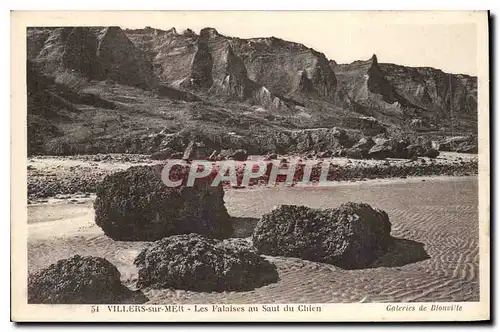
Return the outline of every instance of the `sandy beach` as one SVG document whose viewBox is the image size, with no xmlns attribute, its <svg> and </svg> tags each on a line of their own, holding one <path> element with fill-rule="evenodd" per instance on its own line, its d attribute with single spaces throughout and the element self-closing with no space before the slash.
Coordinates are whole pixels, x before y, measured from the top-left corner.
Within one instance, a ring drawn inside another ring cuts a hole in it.
<svg viewBox="0 0 500 332">
<path fill-rule="evenodd" d="M 461 177 L 434 177 L 342 183 L 337 186 L 327 188 L 263 187 L 226 190 L 225 204 L 235 223 L 234 237 L 248 237 L 259 217 L 279 204 L 294 204 L 315 207 L 334 207 L 347 201 L 364 202 L 386 211 L 392 224 L 392 236 L 397 239 L 394 246 L 370 268 L 358 270 L 345 270 L 331 265 L 301 260 L 296 258 L 266 257 L 278 266 L 279 282 L 250 291 L 241 292 L 205 293 L 168 289 L 145 289 L 144 294 L 149 300 L 148 304 L 169 303 L 289 303 L 368 302 L 479 301 L 479 261 L 477 176 Z M 32 273 L 60 260 L 77 254 L 104 257 L 119 268 L 123 283 L 133 290 L 137 279 L 137 269 L 133 264 L 135 257 L 149 243 L 114 241 L 108 237 L 94 224 L 93 195 L 82 195 L 50 200 L 28 206 L 28 270 Z"/>
</svg>

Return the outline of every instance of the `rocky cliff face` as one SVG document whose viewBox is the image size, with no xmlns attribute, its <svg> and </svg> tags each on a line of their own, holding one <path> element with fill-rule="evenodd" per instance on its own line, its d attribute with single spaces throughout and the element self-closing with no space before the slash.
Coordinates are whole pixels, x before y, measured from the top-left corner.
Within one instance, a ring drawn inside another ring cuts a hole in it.
<svg viewBox="0 0 500 332">
<path fill-rule="evenodd" d="M 112 150 L 141 152 L 140 144 L 131 143 L 142 137 L 163 132 L 173 134 L 186 128 L 204 128 L 206 135 L 229 138 L 221 141 L 221 148 L 232 148 L 236 136 L 240 142 L 255 142 L 244 146 L 248 151 L 288 150 L 287 145 L 298 150 L 321 149 L 332 145 L 327 135 L 307 144 L 310 129 L 341 127 L 371 136 L 386 132 L 425 132 L 463 134 L 477 131 L 477 79 L 471 76 L 448 74 L 434 68 L 416 68 L 380 63 L 376 56 L 348 64 L 340 64 L 321 53 L 304 45 L 273 37 L 245 39 L 225 36 L 212 28 L 204 28 L 198 34 L 188 29 L 182 32 L 149 28 L 130 30 L 117 27 L 62 27 L 58 28 L 30 28 L 27 32 L 27 53 L 30 69 L 28 81 L 28 111 L 34 145 L 32 150 L 41 153 L 67 151 L 76 139 L 80 147 L 88 146 L 90 141 L 99 142 L 91 151 L 100 151 L 105 147 Z"/>
<path fill-rule="evenodd" d="M 431 68 L 416 68 L 400 66 L 389 64 L 379 64 L 375 54 L 369 61 L 356 61 L 350 64 L 330 64 L 336 74 L 339 84 L 337 95 L 337 102 L 357 112 L 372 116 L 385 122 L 412 126 L 417 122 L 423 127 L 436 129 L 440 126 L 452 126 L 461 127 L 469 125 L 469 129 L 473 128 L 477 118 L 477 79 L 472 76 L 447 74 L 439 70 Z"/>
<path fill-rule="evenodd" d="M 408 117 L 416 116 L 420 110 L 420 108 L 401 96 L 391 83 L 387 80 L 384 73 L 380 68 L 376 54 L 372 58 L 366 61 L 356 61 L 350 64 L 334 65 L 333 68 L 338 79 L 339 85 L 337 94 L 338 102 L 344 106 L 351 109 L 356 112 L 375 117 L 384 121 L 395 123 L 399 123 Z"/>
<path fill-rule="evenodd" d="M 293 108 L 295 103 L 272 92 L 264 85 L 254 80 L 247 70 L 246 64 L 235 51 L 231 38 L 222 35 L 212 28 L 201 29 L 199 36 L 190 30 L 180 34 L 173 30 L 162 33 L 155 29 L 137 30 L 127 31 L 130 38 L 148 52 L 162 83 L 183 89 L 199 90 L 216 95 L 241 101 L 247 101 L 253 104 L 272 109 L 285 110 Z M 143 34 L 147 34 L 147 38 L 143 38 Z"/>
<path fill-rule="evenodd" d="M 77 27 L 69 30 L 63 43 L 62 62 L 65 67 L 82 73 L 92 78 L 101 79 L 105 77 L 102 64 L 97 54 L 98 45 L 98 41 L 94 33 L 89 28 L 83 27 Z"/>
<path fill-rule="evenodd" d="M 65 71 L 80 73 L 90 79 L 102 80 L 109 79 L 125 85 L 136 86 L 148 89 L 155 87 L 157 80 L 152 65 L 142 52 L 136 48 L 119 27 L 96 28 L 76 27 L 67 27 L 63 28 L 35 28 L 28 32 L 28 59 L 38 64 L 45 73 L 55 76 Z"/>
<path fill-rule="evenodd" d="M 241 100 L 251 99 L 253 91 L 258 87 L 248 77 L 245 66 L 241 60 L 235 55 L 231 46 L 226 38 L 218 33 L 215 29 L 207 28 L 201 30 L 199 38 L 197 42 L 198 49 L 193 60 L 192 67 L 194 69 L 191 76 L 187 79 L 208 82 L 212 82 L 210 89 L 213 92 L 220 95 L 232 96 Z M 189 85 L 191 82 L 185 82 Z"/>
<path fill-rule="evenodd" d="M 103 65 L 104 75 L 105 77 L 116 81 L 123 84 L 131 85 L 146 88 L 153 88 L 156 84 L 156 77 L 155 77 L 152 64 L 148 60 L 142 52 L 140 52 L 119 27 L 108 27 L 103 30 L 99 37 L 99 42 L 97 50 L 97 55 Z"/>
<path fill-rule="evenodd" d="M 289 42 L 274 37 L 268 38 L 245 39 L 233 38 L 230 41 L 237 55 L 244 61 L 250 78 L 255 81 L 265 86 L 275 93 L 289 97 L 305 97 L 324 98 L 328 100 L 333 99 L 336 87 L 336 78 L 324 54 L 320 53 L 301 44 Z"/>
<path fill-rule="evenodd" d="M 421 108 L 427 110 L 429 117 L 437 123 L 442 122 L 449 122 L 453 121 L 457 126 L 475 124 L 477 121 L 477 78 L 473 76 L 449 74 L 437 69 L 425 67 L 419 68 L 406 67 L 390 64 L 381 64 L 380 66 L 388 82 L 407 100 Z"/>
</svg>

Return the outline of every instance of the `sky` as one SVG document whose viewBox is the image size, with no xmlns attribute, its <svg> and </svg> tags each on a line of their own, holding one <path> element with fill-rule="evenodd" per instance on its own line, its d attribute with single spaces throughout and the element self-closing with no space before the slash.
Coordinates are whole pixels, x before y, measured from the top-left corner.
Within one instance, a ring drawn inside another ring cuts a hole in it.
<svg viewBox="0 0 500 332">
<path fill-rule="evenodd" d="M 365 60 L 376 54 L 380 63 L 392 63 L 409 66 L 426 66 L 438 68 L 450 73 L 477 75 L 477 36 L 476 21 L 465 15 L 430 15 L 424 12 L 407 13 L 375 12 L 368 13 L 364 12 L 147 12 L 149 19 L 130 19 L 122 26 L 128 28 L 140 28 L 147 26 L 162 29 L 175 27 L 180 33 L 188 27 L 198 33 L 203 27 L 212 27 L 218 30 L 221 34 L 243 38 L 264 37 L 274 36 L 283 39 L 301 43 L 323 53 L 329 58 L 341 63 L 347 63 L 357 60 Z"/>
</svg>

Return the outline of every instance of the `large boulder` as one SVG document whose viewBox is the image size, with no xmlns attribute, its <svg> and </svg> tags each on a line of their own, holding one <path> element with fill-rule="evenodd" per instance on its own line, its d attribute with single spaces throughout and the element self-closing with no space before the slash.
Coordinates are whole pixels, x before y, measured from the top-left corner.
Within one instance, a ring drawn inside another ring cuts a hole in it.
<svg viewBox="0 0 500 332">
<path fill-rule="evenodd" d="M 314 209 L 303 206 L 282 205 L 262 216 L 255 229 L 252 238 L 254 246 L 262 253 L 267 255 L 296 257 L 308 260 L 329 263 L 340 267 L 349 269 L 366 267 L 382 254 L 391 242 L 390 234 L 391 226 L 387 214 L 383 211 L 375 209 L 366 204 L 358 203 L 345 203 L 338 208 L 324 209 Z"/>
<path fill-rule="evenodd" d="M 257 254 L 255 250 L 249 244 L 242 241 L 235 243 L 229 240 L 219 241 L 206 238 L 196 234 L 187 234 L 168 237 L 154 243 L 149 247 L 143 250 L 136 258 L 135 263 L 140 269 L 136 287 L 169 288 L 209 292 L 216 291 L 233 291 L 250 290 L 278 280 L 278 275 L 275 266 Z"/>
<path fill-rule="evenodd" d="M 120 273 L 115 266 L 105 259 L 91 256 L 85 257 L 75 255 L 74 257 L 61 260 L 45 269 L 42 270 L 35 274 L 29 276 L 28 285 L 28 303 L 49 304 L 89 304 L 120 303 L 129 298 L 134 294 L 125 286 L 120 282 Z"/>
<path fill-rule="evenodd" d="M 189 187 L 183 185 L 175 188 L 166 186 L 161 179 L 161 169 L 149 166 L 138 166 L 106 176 L 98 186 L 96 191 L 97 197 L 94 203 L 96 223 L 110 237 L 116 240 L 129 240 L 152 241 L 157 240 L 169 235 L 194 232 L 213 237 L 221 238 L 228 237 L 232 232 L 230 219 L 224 204 L 224 192 L 221 186 L 215 187 L 210 186 L 211 182 L 201 182 Z"/>
<path fill-rule="evenodd" d="M 382 143 L 384 144 L 374 145 L 368 152 L 368 156 L 369 158 L 378 159 L 382 159 L 394 157 L 393 146 L 389 143 Z"/>
<path fill-rule="evenodd" d="M 222 185 L 212 187 L 210 182 L 205 183 L 201 182 L 192 187 L 181 187 L 179 191 L 182 203 L 178 211 L 177 217 L 173 234 L 197 233 L 216 238 L 226 238 L 232 235 L 232 226 L 230 217 L 224 204 L 224 191 Z"/>
</svg>

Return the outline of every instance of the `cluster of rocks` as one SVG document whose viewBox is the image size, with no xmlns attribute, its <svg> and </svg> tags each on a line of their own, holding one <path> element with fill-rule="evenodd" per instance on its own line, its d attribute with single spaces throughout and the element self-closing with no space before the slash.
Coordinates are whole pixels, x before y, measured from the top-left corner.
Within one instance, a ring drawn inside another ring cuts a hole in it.
<svg viewBox="0 0 500 332">
<path fill-rule="evenodd" d="M 256 251 L 238 243 L 234 244 L 229 240 L 221 241 L 212 240 L 197 234 L 186 234 L 167 237 L 154 243 L 142 251 L 136 259 L 135 264 L 140 268 L 137 287 L 170 288 L 209 292 L 214 291 L 236 291 L 249 290 L 278 281 L 276 266 L 257 254 Z"/>
<path fill-rule="evenodd" d="M 458 161 L 447 163 L 440 163 L 428 162 L 424 159 L 419 159 L 414 161 L 410 161 L 404 164 L 392 164 L 388 162 L 384 164 L 369 165 L 359 164 L 350 164 L 346 166 L 338 167 L 331 166 L 328 178 L 331 181 L 355 181 L 369 179 L 396 178 L 403 178 L 417 176 L 433 176 L 437 175 L 456 176 L 465 176 L 478 174 L 478 164 L 477 160 L 465 161 Z"/>
<path fill-rule="evenodd" d="M 28 168 L 27 186 L 29 199 L 36 199 L 40 198 L 53 197 L 59 194 L 72 194 L 80 192 L 89 193 L 95 193 L 98 185 L 111 171 L 104 170 L 97 167 L 87 167 L 78 165 L 65 170 L 55 170 L 53 171 L 41 170 L 31 167 Z"/>
<path fill-rule="evenodd" d="M 297 142 L 296 152 L 303 154 L 307 158 L 316 158 L 345 157 L 355 159 L 384 159 L 389 158 L 412 159 L 423 157 L 435 158 L 439 155 L 439 151 L 477 152 L 477 145 L 470 144 L 469 141 L 462 141 L 460 137 L 447 140 L 441 143 L 426 141 L 417 141 L 412 143 L 407 139 L 378 138 L 364 137 L 356 141 L 349 137 L 346 131 L 342 129 L 334 128 L 324 133 L 320 131 L 300 132 L 308 138 L 303 142 Z M 248 152 L 244 149 L 212 149 L 202 142 L 190 141 L 182 155 L 183 160 L 209 160 L 213 161 L 230 160 L 245 161 L 248 157 Z M 170 148 L 166 148 L 151 155 L 151 160 L 180 159 L 182 154 Z M 267 152 L 265 160 L 277 159 L 277 149 L 272 152 Z M 331 137 L 325 143 L 321 134 Z M 294 136 L 295 132 L 289 135 Z"/>
<path fill-rule="evenodd" d="M 344 157 L 355 159 L 384 159 L 389 158 L 412 159 L 423 157 L 435 158 L 439 155 L 439 151 L 433 148 L 430 141 L 423 144 L 412 144 L 407 140 L 385 139 L 379 138 L 374 140 L 372 137 L 364 137 L 351 147 L 346 149 L 340 149 L 332 153 L 333 156 Z"/>
<path fill-rule="evenodd" d="M 456 137 L 452 137 L 440 142 L 436 143 L 436 148 L 441 151 L 453 151 L 461 153 L 478 153 L 477 137 L 471 136 L 458 136 Z"/>
<path fill-rule="evenodd" d="M 116 240 L 143 240 L 148 241 L 157 240 L 170 235 L 193 232 L 207 235 L 211 237 L 222 238 L 229 236 L 232 231 L 230 219 L 224 204 L 224 192 L 221 186 L 213 187 L 208 182 L 199 182 L 192 186 L 167 187 L 161 180 L 161 164 L 160 167 L 148 166 L 137 166 L 109 175 L 98 185 L 94 205 L 96 222 L 108 236 Z"/>
<path fill-rule="evenodd" d="M 246 161 L 248 157 L 248 152 L 244 149 L 210 149 L 207 145 L 202 142 L 190 141 L 183 153 L 177 152 L 170 148 L 166 148 L 151 155 L 150 158 L 154 160 L 181 159 L 186 160 L 199 160 L 220 161 L 225 160 Z"/>
<path fill-rule="evenodd" d="M 55 264 L 50 265 L 49 267 L 29 276 L 28 281 L 28 303 L 35 304 L 93 304 L 120 303 L 122 300 L 129 299 L 134 293 L 121 283 L 120 278 L 120 273 L 115 266 L 107 260 L 103 258 L 89 256 L 83 257 L 76 255 L 71 258 L 60 260 Z"/>
<path fill-rule="evenodd" d="M 358 203 L 346 203 L 337 208 L 327 209 L 314 209 L 303 206 L 282 205 L 262 216 L 255 229 L 252 238 L 253 244 L 261 253 L 274 256 L 283 256 L 296 257 L 308 260 L 328 263 L 344 268 L 350 269 L 366 267 L 384 253 L 391 242 L 390 232 L 391 226 L 387 214 L 366 204 Z"/>
<path fill-rule="evenodd" d="M 231 132 L 227 133 L 214 133 L 206 134 L 198 132 L 193 133 L 188 130 L 170 134 L 160 133 L 138 138 L 127 144 L 133 146 L 132 151 L 151 151 L 151 159 L 176 159 L 172 155 L 178 156 L 195 142 L 196 147 L 205 158 L 212 156 L 211 160 L 221 160 L 228 159 L 243 160 L 236 156 L 231 156 L 243 150 L 248 154 L 261 155 L 268 153 L 303 153 L 314 150 L 319 151 L 331 150 L 351 146 L 354 142 L 345 129 L 335 128 L 328 128 L 306 129 L 300 130 L 267 130 L 263 128 L 254 132 L 250 132 L 244 135 L 239 135 Z"/>
<path fill-rule="evenodd" d="M 345 157 L 356 159 L 378 159 L 393 158 L 410 159 L 424 156 L 431 158 L 439 157 L 439 151 L 454 151 L 464 153 L 477 153 L 477 136 L 443 138 L 435 140 L 422 137 L 402 139 L 391 137 L 386 133 L 376 135 L 360 137 L 358 133 L 348 133 L 345 129 L 335 128 L 324 128 L 258 133 L 242 142 L 234 143 L 223 139 L 211 140 L 200 135 L 194 140 L 188 140 L 180 134 L 156 135 L 167 138 L 158 139 L 163 147 L 157 150 L 150 157 L 155 160 L 174 159 L 203 159 L 215 161 L 230 159 L 244 161 L 249 154 L 265 155 L 274 153 L 285 154 L 299 154 L 318 158 Z M 234 146 L 234 149 L 224 149 L 225 146 Z M 238 135 L 228 135 L 232 138 Z"/>
</svg>

